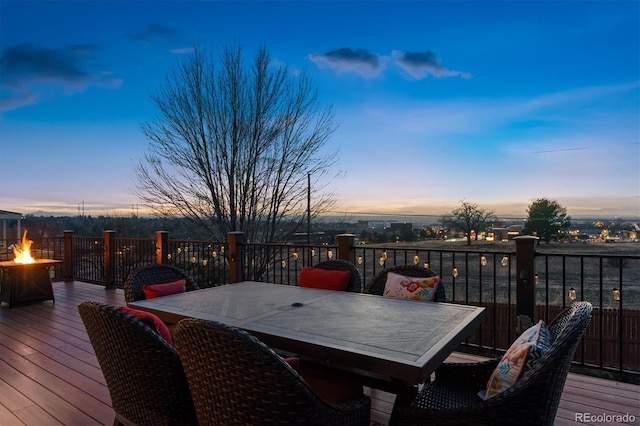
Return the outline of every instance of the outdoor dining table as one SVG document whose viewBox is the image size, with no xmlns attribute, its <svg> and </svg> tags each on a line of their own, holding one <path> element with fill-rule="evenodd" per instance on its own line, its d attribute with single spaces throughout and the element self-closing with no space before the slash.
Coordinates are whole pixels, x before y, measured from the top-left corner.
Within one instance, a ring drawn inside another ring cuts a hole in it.
<svg viewBox="0 0 640 426">
<path fill-rule="evenodd" d="M 409 398 L 405 391 L 426 381 L 432 373 L 482 321 L 486 310 L 481 307 L 444 303 L 417 302 L 359 293 L 335 291 L 250 281 L 236 283 L 129 303 L 130 307 L 152 312 L 166 322 L 175 323 L 184 318 L 194 318 L 217 321 L 243 329 L 254 335 L 273 348 L 296 354 L 325 366 L 360 376 L 367 385 L 374 383 L 373 387 L 392 391 L 401 399 Z"/>
</svg>

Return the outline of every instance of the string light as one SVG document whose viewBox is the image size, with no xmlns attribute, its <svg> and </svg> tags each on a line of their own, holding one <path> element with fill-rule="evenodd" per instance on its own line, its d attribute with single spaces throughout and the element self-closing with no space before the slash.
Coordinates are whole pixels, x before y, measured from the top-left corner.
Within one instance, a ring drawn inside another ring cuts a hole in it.
<svg viewBox="0 0 640 426">
<path fill-rule="evenodd" d="M 360 266 L 363 262 L 363 258 L 362 255 L 359 255 L 357 259 L 357 262 Z"/>
<path fill-rule="evenodd" d="M 327 257 L 330 259 L 334 258 L 333 257 L 333 252 L 330 248 L 327 252 Z"/>
<path fill-rule="evenodd" d="M 568 292 L 568 296 L 571 301 L 575 300 L 577 296 L 575 288 L 571 287 Z"/>
<path fill-rule="evenodd" d="M 480 262 L 482 266 L 486 266 L 487 264 L 487 259 L 485 255 L 481 255 L 480 260 Z"/>
<path fill-rule="evenodd" d="M 507 266 L 509 262 L 509 258 L 508 255 L 504 255 L 504 256 L 501 261 L 501 265 L 505 267 Z"/>
<path fill-rule="evenodd" d="M 616 301 L 620 301 L 621 299 L 621 293 L 619 289 L 617 288 L 613 288 L 612 292 L 613 296 Z"/>
<path fill-rule="evenodd" d="M 454 266 L 452 269 L 452 275 L 454 278 L 458 277 L 458 268 Z"/>
</svg>

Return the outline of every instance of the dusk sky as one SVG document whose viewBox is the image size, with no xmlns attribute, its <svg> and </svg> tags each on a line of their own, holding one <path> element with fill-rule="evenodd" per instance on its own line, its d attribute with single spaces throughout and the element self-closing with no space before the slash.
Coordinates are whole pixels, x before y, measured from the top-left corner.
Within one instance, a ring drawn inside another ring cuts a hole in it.
<svg viewBox="0 0 640 426">
<path fill-rule="evenodd" d="M 86 214 L 125 215 L 144 208 L 133 194 L 135 165 L 141 160 L 148 144 L 139 126 L 159 116 L 148 95 L 159 89 L 165 76 L 198 45 L 216 54 L 232 44 L 240 44 L 248 61 L 262 44 L 267 48 L 275 64 L 287 65 L 292 72 L 307 71 L 318 89 L 321 104 L 334 106 L 337 129 L 326 146 L 327 152 L 338 151 L 334 168 L 346 174 L 331 184 L 338 200 L 338 213 L 383 212 L 444 215 L 464 200 L 503 214 L 526 216 L 526 208 L 539 197 L 557 200 L 573 216 L 640 216 L 640 1 L 501 1 L 497 2 L 375 1 L 257 1 L 0 1 L 0 209 L 30 214 L 39 211 L 77 214 L 82 203 Z"/>
</svg>

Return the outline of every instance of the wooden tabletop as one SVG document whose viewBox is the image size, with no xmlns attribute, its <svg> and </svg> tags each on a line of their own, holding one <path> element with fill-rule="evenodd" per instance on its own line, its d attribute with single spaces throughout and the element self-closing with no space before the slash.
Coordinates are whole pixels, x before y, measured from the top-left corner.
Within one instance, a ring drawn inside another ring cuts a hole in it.
<svg viewBox="0 0 640 426">
<path fill-rule="evenodd" d="M 166 322 L 174 322 L 187 317 L 218 321 L 247 330 L 272 347 L 302 355 L 335 366 L 342 366 L 400 380 L 407 384 L 424 383 L 431 373 L 481 322 L 485 315 L 484 308 L 457 304 L 417 302 L 350 292 L 343 292 L 249 281 L 129 303 L 129 306 L 153 312 Z"/>
</svg>

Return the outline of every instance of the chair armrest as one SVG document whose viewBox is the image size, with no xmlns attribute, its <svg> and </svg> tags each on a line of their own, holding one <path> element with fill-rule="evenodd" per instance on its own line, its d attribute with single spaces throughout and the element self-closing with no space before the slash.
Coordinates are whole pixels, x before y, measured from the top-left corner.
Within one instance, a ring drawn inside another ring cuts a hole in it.
<svg viewBox="0 0 640 426">
<path fill-rule="evenodd" d="M 498 363 L 501 358 L 493 358 L 485 361 L 474 363 L 445 363 L 436 369 L 435 374 L 435 380 L 439 381 L 454 382 L 471 385 L 475 387 L 482 388 L 486 387 L 486 384 Z"/>
</svg>

